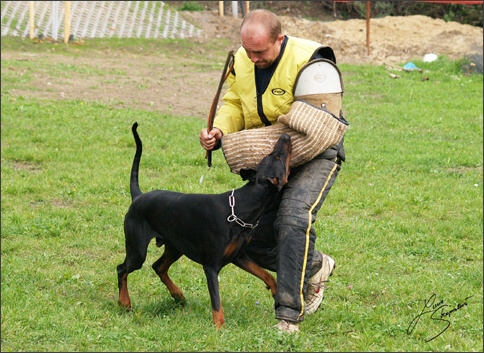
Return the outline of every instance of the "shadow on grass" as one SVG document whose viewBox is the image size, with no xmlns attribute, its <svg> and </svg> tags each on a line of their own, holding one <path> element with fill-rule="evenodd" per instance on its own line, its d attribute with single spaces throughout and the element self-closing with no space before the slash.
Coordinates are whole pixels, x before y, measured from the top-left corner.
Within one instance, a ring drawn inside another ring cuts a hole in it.
<svg viewBox="0 0 484 353">
<path fill-rule="evenodd" d="M 176 301 L 170 297 L 167 297 L 160 300 L 155 300 L 145 303 L 141 305 L 137 308 L 138 311 L 149 316 L 156 317 L 163 317 L 167 315 L 176 315 L 180 308 L 187 307 L 187 300 L 183 301 Z"/>
</svg>

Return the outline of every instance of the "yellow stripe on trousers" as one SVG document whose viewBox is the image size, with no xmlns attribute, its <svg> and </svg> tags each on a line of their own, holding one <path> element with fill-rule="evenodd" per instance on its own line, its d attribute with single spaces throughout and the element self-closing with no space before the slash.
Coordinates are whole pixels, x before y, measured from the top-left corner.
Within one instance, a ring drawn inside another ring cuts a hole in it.
<svg viewBox="0 0 484 353">
<path fill-rule="evenodd" d="M 301 278 L 300 285 L 300 290 L 301 310 L 298 317 L 300 317 L 304 314 L 305 308 L 305 303 L 303 289 L 307 264 L 307 259 L 310 240 L 310 231 L 312 223 L 312 212 L 319 202 L 331 178 L 338 166 L 336 162 L 328 177 L 316 201 L 309 210 L 308 215 L 308 224 L 305 235 L 306 241 L 304 261 Z"/>
</svg>

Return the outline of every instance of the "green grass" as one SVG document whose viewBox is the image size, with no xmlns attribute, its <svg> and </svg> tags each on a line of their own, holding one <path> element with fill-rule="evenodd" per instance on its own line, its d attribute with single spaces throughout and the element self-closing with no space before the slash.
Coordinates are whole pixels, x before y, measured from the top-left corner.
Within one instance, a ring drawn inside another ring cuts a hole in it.
<svg viewBox="0 0 484 353">
<path fill-rule="evenodd" d="M 194 1 L 183 1 L 181 6 L 179 8 L 180 11 L 203 11 L 204 9 L 204 7 L 196 2 Z"/>
<path fill-rule="evenodd" d="M 177 57 L 184 60 L 181 64 L 189 62 L 201 65 L 213 65 L 222 69 L 227 52 L 225 47 L 229 41 L 225 39 L 219 39 L 213 44 L 208 44 L 200 49 L 200 44 L 196 39 L 192 40 L 174 39 L 150 39 L 128 38 L 104 38 L 86 39 L 73 45 L 66 45 L 62 43 L 49 44 L 48 42 L 40 43 L 35 39 L 33 40 L 10 36 L 3 36 L 1 46 L 2 50 L 13 50 L 21 52 L 27 52 L 30 54 L 50 52 L 54 55 L 62 55 L 74 57 L 85 56 L 103 57 L 116 54 L 122 56 L 129 54 L 148 56 Z M 209 55 L 194 55 L 205 51 L 209 52 Z M 29 65 L 24 60 L 24 65 Z M 217 64 L 219 60 L 222 64 Z"/>
<path fill-rule="evenodd" d="M 229 264 L 220 274 L 221 293 L 227 324 L 219 332 L 212 326 L 209 296 L 202 267 L 182 257 L 169 272 L 188 298 L 186 306 L 177 306 L 150 267 L 162 252 L 152 243 L 144 268 L 130 275 L 130 291 L 134 309 L 128 314 L 117 306 L 116 265 L 124 260 L 123 218 L 129 204 L 129 173 L 135 148 L 130 128 L 135 120 L 145 147 L 139 173 L 142 191 L 160 188 L 190 192 L 221 192 L 243 185 L 240 177 L 229 172 L 220 151 L 214 153 L 213 166 L 209 171 L 197 135 L 206 123 L 198 119 L 130 109 L 115 109 L 97 102 L 40 100 L 10 97 L 10 89 L 28 85 L 28 78 L 11 75 L 8 66 L 21 71 L 26 62 L 2 60 L 1 177 L 2 351 L 483 351 L 482 259 L 483 125 L 482 75 L 463 75 L 460 68 L 464 64 L 441 58 L 435 63 L 415 62 L 424 72 L 393 72 L 401 76 L 393 80 L 383 66 L 340 65 L 345 84 L 344 111 L 350 126 L 345 139 L 347 160 L 315 223 L 318 235 L 317 248 L 332 255 L 338 261 L 321 309 L 302 323 L 299 336 L 281 335 L 272 327 L 275 323 L 272 298 L 260 280 Z M 425 342 L 447 326 L 425 314 L 410 335 L 407 328 L 434 295 L 446 305 L 444 312 L 460 307 L 446 318 L 451 326 L 435 339 Z M 104 42 L 118 52 L 131 45 L 130 41 L 113 40 Z M 155 43 L 138 39 L 131 50 L 152 48 Z M 76 69 L 52 64 L 53 75 Z M 64 55 L 97 55 L 90 48 Z M 30 72 L 44 69 L 48 63 L 37 63 Z"/>
</svg>

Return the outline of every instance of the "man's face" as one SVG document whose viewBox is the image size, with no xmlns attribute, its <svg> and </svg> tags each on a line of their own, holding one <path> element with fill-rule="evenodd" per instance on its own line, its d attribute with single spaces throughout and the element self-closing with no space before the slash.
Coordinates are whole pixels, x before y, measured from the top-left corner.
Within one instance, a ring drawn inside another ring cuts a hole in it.
<svg viewBox="0 0 484 353">
<path fill-rule="evenodd" d="M 246 29 L 248 30 L 242 30 L 241 35 L 242 45 L 246 51 L 248 58 L 260 69 L 268 68 L 276 59 L 279 54 L 284 37 L 281 33 L 275 42 L 269 35 L 261 31 Z"/>
</svg>

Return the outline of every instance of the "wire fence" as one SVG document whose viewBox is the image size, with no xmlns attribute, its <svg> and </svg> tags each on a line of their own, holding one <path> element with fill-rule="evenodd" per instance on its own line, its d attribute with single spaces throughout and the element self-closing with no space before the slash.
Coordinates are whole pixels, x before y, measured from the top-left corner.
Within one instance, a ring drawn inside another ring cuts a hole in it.
<svg viewBox="0 0 484 353">
<path fill-rule="evenodd" d="M 192 24 L 181 18 L 178 12 L 170 8 L 162 1 L 70 1 L 70 34 L 76 38 L 106 38 L 110 37 L 127 38 L 184 38 L 201 36 L 201 31 Z M 65 1 L 1 1 L 1 36 L 13 36 L 30 37 L 30 19 L 32 8 L 34 17 L 34 37 L 51 37 L 56 40 L 64 35 L 65 27 Z"/>
</svg>

